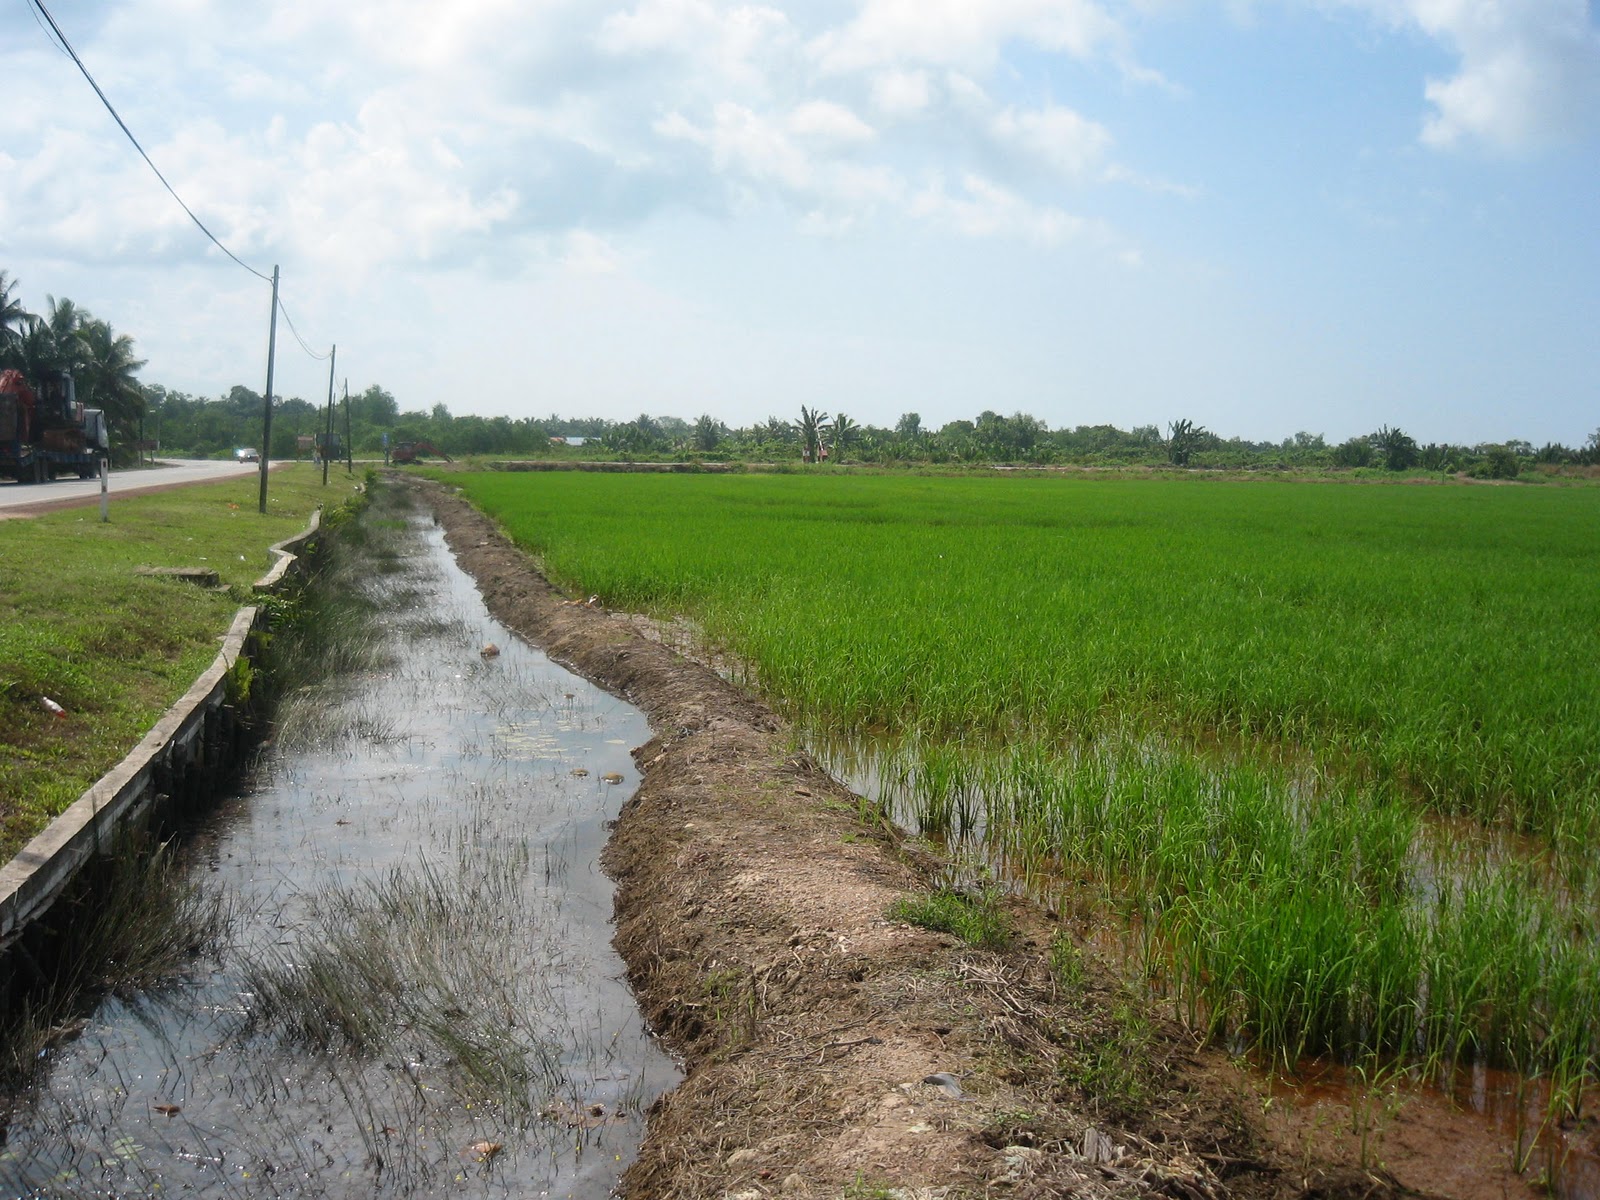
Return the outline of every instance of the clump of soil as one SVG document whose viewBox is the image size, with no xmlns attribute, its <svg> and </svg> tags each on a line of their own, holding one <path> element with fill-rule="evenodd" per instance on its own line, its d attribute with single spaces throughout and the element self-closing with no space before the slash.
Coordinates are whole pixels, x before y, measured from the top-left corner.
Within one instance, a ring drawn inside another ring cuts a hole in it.
<svg viewBox="0 0 1600 1200">
<path fill-rule="evenodd" d="M 489 520 L 443 486 L 407 481 L 424 490 L 462 567 L 477 580 L 495 617 L 564 664 L 644 709 L 656 736 L 635 752 L 643 782 L 620 816 L 602 863 L 616 881 L 616 942 L 651 1028 L 683 1061 L 686 1080 L 652 1109 L 645 1146 L 622 1180 L 626 1197 L 991 1196 L 1358 1197 L 1431 1193 L 1446 1165 L 1464 1174 L 1443 1184 L 1451 1195 L 1515 1195 L 1527 1191 L 1493 1146 L 1453 1144 L 1438 1128 L 1382 1166 L 1381 1139 L 1357 1153 L 1355 1139 L 1337 1134 L 1348 1108 L 1309 1124 L 1273 1107 L 1263 1086 L 1131 992 L 1057 914 L 991 891 L 964 902 L 994 908 L 1012 932 L 1004 949 L 985 949 L 886 915 L 897 900 L 926 898 L 947 865 L 885 824 L 801 752 L 773 711 L 708 668 L 673 653 L 628 618 L 562 597 Z"/>
</svg>

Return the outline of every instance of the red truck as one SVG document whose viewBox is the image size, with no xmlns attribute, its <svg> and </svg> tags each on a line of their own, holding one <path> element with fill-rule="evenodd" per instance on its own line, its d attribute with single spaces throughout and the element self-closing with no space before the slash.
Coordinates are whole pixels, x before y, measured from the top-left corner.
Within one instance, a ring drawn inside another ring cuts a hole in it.
<svg viewBox="0 0 1600 1200">
<path fill-rule="evenodd" d="M 46 482 L 66 473 L 82 479 L 94 478 L 109 460 L 109 434 L 103 410 L 86 408 L 76 400 L 74 382 L 69 372 L 49 372 L 36 393 L 19 370 L 8 369 L 0 373 L 0 475 L 21 483 Z"/>
</svg>

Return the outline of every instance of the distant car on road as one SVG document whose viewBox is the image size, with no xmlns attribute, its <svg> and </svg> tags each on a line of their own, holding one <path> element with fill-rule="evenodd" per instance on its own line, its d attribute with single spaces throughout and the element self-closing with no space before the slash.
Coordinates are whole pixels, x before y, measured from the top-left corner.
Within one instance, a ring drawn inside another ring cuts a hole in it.
<svg viewBox="0 0 1600 1200">
<path fill-rule="evenodd" d="M 254 448 L 239 448 L 234 451 L 234 457 L 237 463 L 250 463 L 259 461 L 259 454 Z"/>
</svg>

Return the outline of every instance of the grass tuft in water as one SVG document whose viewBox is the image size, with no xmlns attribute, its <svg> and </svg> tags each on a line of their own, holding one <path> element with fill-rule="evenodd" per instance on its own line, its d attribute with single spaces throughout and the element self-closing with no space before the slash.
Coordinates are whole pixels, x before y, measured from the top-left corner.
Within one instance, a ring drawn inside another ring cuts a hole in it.
<svg viewBox="0 0 1600 1200">
<path fill-rule="evenodd" d="M 9 1091 L 26 1086 L 43 1062 L 42 1051 L 82 1029 L 82 1017 L 104 993 L 148 990 L 191 969 L 197 956 L 217 951 L 235 923 L 236 912 L 224 893 L 190 880 L 170 843 L 148 846 L 144 838 L 128 837 L 100 861 L 86 868 L 75 893 L 58 903 L 46 952 L 32 936 L 11 951 L 12 993 L 10 1005 L 0 1017 L 0 1086 Z M 27 957 L 26 973 L 18 959 Z"/>
<path fill-rule="evenodd" d="M 425 862 L 392 871 L 365 886 L 319 896 L 309 919 L 288 946 L 280 947 L 246 974 L 254 998 L 252 1021 L 315 1051 L 370 1057 L 402 1050 L 406 1060 L 445 1066 L 459 1100 L 469 1104 L 492 1105 L 524 1124 L 563 1080 L 557 1048 L 531 1031 L 530 1015 L 551 1003 L 538 982 L 516 967 L 520 948 L 504 935 L 508 928 L 535 937 L 538 913 L 529 907 L 521 885 L 531 867 L 525 846 L 517 845 L 463 852 L 453 871 Z"/>
</svg>

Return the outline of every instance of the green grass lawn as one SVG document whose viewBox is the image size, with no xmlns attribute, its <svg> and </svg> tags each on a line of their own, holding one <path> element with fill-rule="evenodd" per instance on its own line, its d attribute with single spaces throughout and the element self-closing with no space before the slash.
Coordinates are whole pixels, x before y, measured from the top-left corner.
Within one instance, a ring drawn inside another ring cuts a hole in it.
<svg viewBox="0 0 1600 1200">
<path fill-rule="evenodd" d="M 11 855 L 130 750 L 214 658 L 236 610 L 249 600 L 250 585 L 274 564 L 267 547 L 303 530 L 317 505 L 342 503 L 355 485 L 341 470 L 323 488 L 320 470 L 298 466 L 271 472 L 267 515 L 258 514 L 259 482 L 257 476 L 111 501 L 108 523 L 100 522 L 98 503 L 32 518 L 0 521 L 0 861 Z M 140 567 L 208 567 L 216 570 L 224 586 L 219 591 L 136 574 Z M 66 711 L 59 719 L 42 703 L 47 696 Z"/>
</svg>

